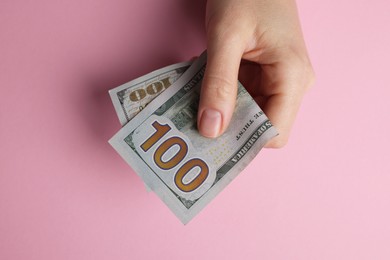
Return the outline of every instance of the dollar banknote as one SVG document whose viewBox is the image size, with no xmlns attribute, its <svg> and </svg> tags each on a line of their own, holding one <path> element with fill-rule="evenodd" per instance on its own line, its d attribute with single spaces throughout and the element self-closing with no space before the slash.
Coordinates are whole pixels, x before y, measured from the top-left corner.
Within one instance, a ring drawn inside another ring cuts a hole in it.
<svg viewBox="0 0 390 260">
<path fill-rule="evenodd" d="M 184 62 L 165 67 L 155 71 L 110 90 L 109 93 L 118 117 L 121 124 L 124 125 L 143 109 L 157 96 L 174 83 L 187 69 L 190 66 L 191 62 Z"/>
<path fill-rule="evenodd" d="M 191 64 L 191 62 L 183 62 L 175 64 L 157 70 L 140 77 L 108 91 L 120 122 L 123 126 L 144 108 L 157 96 L 174 83 L 188 68 Z M 152 191 L 145 183 L 145 187 L 148 192 Z"/>
<path fill-rule="evenodd" d="M 215 139 L 205 138 L 198 133 L 196 120 L 200 89 L 205 70 L 207 57 L 205 52 L 186 71 L 175 83 L 152 101 L 123 127 L 109 142 L 114 148 L 142 179 L 148 185 L 185 225 L 198 213 L 241 172 L 250 162 L 270 139 L 277 135 L 277 131 L 263 112 L 242 85 L 238 83 L 236 107 L 229 126 L 223 135 Z"/>
</svg>

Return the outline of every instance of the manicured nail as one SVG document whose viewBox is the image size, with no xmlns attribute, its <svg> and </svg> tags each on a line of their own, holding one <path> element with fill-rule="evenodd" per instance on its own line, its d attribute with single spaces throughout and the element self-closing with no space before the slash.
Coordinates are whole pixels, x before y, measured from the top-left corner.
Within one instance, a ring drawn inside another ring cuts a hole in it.
<svg viewBox="0 0 390 260">
<path fill-rule="evenodd" d="M 206 137 L 212 138 L 217 137 L 221 129 L 222 117 L 221 113 L 215 110 L 211 109 L 207 109 L 205 110 L 204 110 L 201 116 L 201 118 L 199 126 L 199 130 L 202 135 Z"/>
</svg>

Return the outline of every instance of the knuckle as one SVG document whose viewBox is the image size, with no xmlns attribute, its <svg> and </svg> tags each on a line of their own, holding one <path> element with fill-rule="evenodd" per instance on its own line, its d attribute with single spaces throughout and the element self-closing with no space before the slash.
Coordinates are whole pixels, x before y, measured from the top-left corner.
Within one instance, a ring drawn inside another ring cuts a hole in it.
<svg viewBox="0 0 390 260">
<path fill-rule="evenodd" d="M 306 61 L 305 63 L 301 65 L 302 71 L 301 70 L 302 76 L 302 83 L 306 91 L 310 89 L 314 84 L 315 80 L 315 73 L 313 68 L 310 63 L 311 62 Z"/>
<path fill-rule="evenodd" d="M 213 98 L 220 100 L 225 100 L 229 98 L 233 95 L 235 95 L 235 91 L 237 83 L 233 83 L 233 82 L 223 77 L 214 75 L 208 77 L 207 91 L 211 94 Z"/>
<path fill-rule="evenodd" d="M 307 92 L 314 84 L 315 80 L 315 73 L 313 68 L 308 58 L 306 56 L 304 57 L 295 57 L 290 63 L 289 69 L 291 73 L 291 76 L 294 80 L 303 90 L 303 92 Z"/>
</svg>

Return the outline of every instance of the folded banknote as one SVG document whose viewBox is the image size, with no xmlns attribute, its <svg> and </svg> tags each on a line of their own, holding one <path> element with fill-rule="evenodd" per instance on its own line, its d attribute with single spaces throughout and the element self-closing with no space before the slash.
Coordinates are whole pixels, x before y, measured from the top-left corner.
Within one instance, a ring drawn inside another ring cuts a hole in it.
<svg viewBox="0 0 390 260">
<path fill-rule="evenodd" d="M 125 86 L 110 92 L 111 98 L 120 102 L 114 104 L 119 117 L 124 126 L 109 142 L 113 147 L 142 179 L 148 187 L 155 192 L 182 222 L 186 224 L 198 213 L 245 168 L 267 142 L 277 134 L 276 130 L 263 112 L 242 85 L 238 81 L 238 89 L 235 110 L 228 128 L 223 135 L 215 139 L 205 138 L 198 133 L 197 126 L 197 113 L 200 89 L 206 66 L 207 54 L 205 52 L 189 66 L 188 64 L 161 70 L 153 75 L 164 75 L 159 79 L 167 78 L 175 69 L 180 68 L 166 88 L 162 82 L 163 88 L 157 87 L 150 93 L 160 92 L 151 98 L 148 103 L 139 103 L 142 108 L 134 111 L 135 105 L 130 102 L 145 97 L 146 93 L 139 94 L 131 100 L 132 90 L 127 91 Z M 147 89 L 156 78 L 147 75 L 153 79 L 148 82 L 145 78 L 134 83 L 141 89 Z M 118 94 L 121 90 L 120 99 Z"/>
</svg>

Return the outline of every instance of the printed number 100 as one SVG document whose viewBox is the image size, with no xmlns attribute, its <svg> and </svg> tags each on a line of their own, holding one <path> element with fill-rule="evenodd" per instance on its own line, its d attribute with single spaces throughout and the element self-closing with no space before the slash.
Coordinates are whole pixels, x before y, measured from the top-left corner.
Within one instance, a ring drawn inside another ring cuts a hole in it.
<svg viewBox="0 0 390 260">
<path fill-rule="evenodd" d="M 175 171 L 174 180 L 175 185 L 183 192 L 191 192 L 199 188 L 209 175 L 209 167 L 201 158 L 192 158 L 190 159 L 186 158 L 188 151 L 188 145 L 185 140 L 178 136 L 172 136 L 167 138 L 166 136 L 172 129 L 168 124 L 162 125 L 158 121 L 154 121 L 152 125 L 155 131 L 146 141 L 141 144 L 141 149 L 145 152 L 149 151 L 152 148 L 161 140 L 163 141 L 156 149 L 153 155 L 153 161 L 161 170 L 166 171 L 173 169 L 184 161 L 184 163 Z M 199 169 L 197 176 L 190 181 L 185 181 L 185 177 L 193 170 L 197 168 Z M 168 159 L 164 160 L 164 155 L 175 146 L 179 146 L 173 156 Z"/>
</svg>

